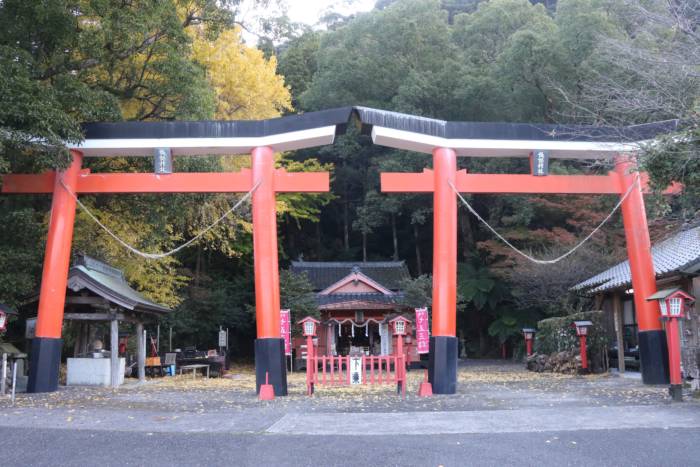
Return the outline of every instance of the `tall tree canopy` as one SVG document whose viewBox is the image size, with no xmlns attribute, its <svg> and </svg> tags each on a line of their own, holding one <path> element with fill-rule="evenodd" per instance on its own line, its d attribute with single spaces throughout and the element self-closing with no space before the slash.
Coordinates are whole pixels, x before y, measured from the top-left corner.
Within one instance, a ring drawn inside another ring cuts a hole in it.
<svg viewBox="0 0 700 467">
<path fill-rule="evenodd" d="M 371 12 L 348 16 L 328 14 L 320 31 L 289 22 L 277 0 L 258 0 L 258 5 L 275 6 L 255 16 L 256 25 L 239 24 L 239 0 L 55 0 L 38 2 L 0 1 L 0 171 L 35 171 L 67 165 L 69 157 L 63 143 L 81 140 L 79 122 L 104 120 L 255 119 L 345 105 L 364 105 L 448 120 L 610 124 L 621 125 L 679 118 L 682 130 L 646 148 L 640 161 L 659 189 L 674 179 L 685 183 L 685 194 L 678 199 L 646 198 L 653 232 L 696 220 L 699 189 L 698 110 L 700 95 L 698 24 L 700 13 L 695 0 L 381 0 Z M 432 197 L 423 195 L 385 195 L 379 192 L 380 171 L 420 171 L 432 163 L 426 155 L 377 147 L 352 124 L 333 146 L 277 155 L 277 165 L 293 171 L 333 170 L 332 194 L 321 196 L 286 194 L 278 198 L 282 263 L 297 255 L 319 260 L 406 259 L 416 276 L 430 270 L 432 237 Z M 93 253 L 125 269 L 130 279 L 151 298 L 179 307 L 171 322 L 190 341 L 207 340 L 223 322 L 235 327 L 242 344 L 252 335 L 251 228 L 245 209 L 203 237 L 198 244 L 163 262 L 144 261 L 126 254 L 81 212 L 76 223 L 75 249 Z M 567 285 L 623 256 L 619 219 L 595 236 L 589 250 L 550 270 L 524 263 L 462 209 L 460 215 L 460 330 L 482 350 L 510 339 L 521 323 L 587 303 L 568 294 Z M 604 217 L 616 201 L 611 197 L 533 196 L 473 196 L 469 202 L 514 244 L 539 256 L 555 256 L 572 246 Z M 87 205 L 116 233 L 145 251 L 167 250 L 196 234 L 232 205 L 235 197 L 219 195 L 83 197 Z M 0 300 L 15 304 L 36 287 L 40 271 L 48 199 L 36 196 L 0 199 Z M 178 157 L 177 171 L 235 171 L 249 164 L 245 157 Z M 528 162 L 524 159 L 460 159 L 459 166 L 473 172 L 528 173 Z M 149 171 L 151 162 L 144 159 L 117 158 L 85 161 L 92 171 Z M 590 161 L 553 161 L 550 170 L 558 174 L 605 173 L 611 166 Z M 306 285 L 286 277 L 285 301 L 310 306 Z M 255 48 L 243 43 L 240 28 L 264 35 Z M 425 302 L 426 276 L 409 286 Z M 534 294 L 532 278 L 550 287 Z"/>
</svg>

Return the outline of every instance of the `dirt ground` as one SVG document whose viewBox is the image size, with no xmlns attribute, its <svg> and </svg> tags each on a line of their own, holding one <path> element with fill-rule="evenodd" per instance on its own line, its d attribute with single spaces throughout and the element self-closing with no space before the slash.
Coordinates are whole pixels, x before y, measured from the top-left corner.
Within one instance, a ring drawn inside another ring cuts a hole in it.
<svg viewBox="0 0 700 467">
<path fill-rule="evenodd" d="M 140 410 L 193 413 L 266 407 L 284 411 L 349 412 L 376 412 L 494 410 L 545 407 L 648 405 L 669 402 L 666 387 L 643 385 L 639 379 L 614 375 L 598 375 L 576 376 L 527 372 L 523 365 L 500 361 L 473 361 L 461 362 L 458 372 L 458 394 L 421 398 L 417 396 L 419 384 L 424 378 L 424 370 L 408 372 L 407 398 L 403 399 L 397 394 L 395 384 L 350 386 L 319 385 L 313 397 L 305 395 L 305 373 L 297 372 L 288 374 L 289 395 L 269 402 L 260 402 L 255 395 L 255 377 L 253 366 L 237 366 L 231 369 L 227 377 L 207 379 L 189 376 L 149 378 L 144 385 L 131 380 L 118 389 L 61 386 L 59 392 L 43 394 L 18 394 L 15 408 L 36 408 Z M 0 410 L 10 404 L 8 398 L 1 398 Z"/>
</svg>

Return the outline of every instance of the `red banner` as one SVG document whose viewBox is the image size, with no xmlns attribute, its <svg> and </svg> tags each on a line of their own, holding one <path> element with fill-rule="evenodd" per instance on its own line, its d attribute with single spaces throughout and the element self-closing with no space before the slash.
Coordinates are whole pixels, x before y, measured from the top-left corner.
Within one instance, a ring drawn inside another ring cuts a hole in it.
<svg viewBox="0 0 700 467">
<path fill-rule="evenodd" d="M 285 345 L 285 355 L 290 356 L 292 355 L 291 338 L 290 312 L 289 309 L 281 309 L 280 312 L 281 335 L 284 339 Z"/>
<path fill-rule="evenodd" d="M 429 337 L 430 335 L 428 317 L 428 312 L 427 308 L 419 308 L 415 309 L 416 325 L 416 349 L 418 354 L 422 354 L 429 353 Z"/>
</svg>

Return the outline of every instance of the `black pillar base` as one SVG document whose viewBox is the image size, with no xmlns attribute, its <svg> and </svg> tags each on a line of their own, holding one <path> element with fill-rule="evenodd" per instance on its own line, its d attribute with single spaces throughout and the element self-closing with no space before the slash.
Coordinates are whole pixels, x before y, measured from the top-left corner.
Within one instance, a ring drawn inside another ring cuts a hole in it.
<svg viewBox="0 0 700 467">
<path fill-rule="evenodd" d="M 681 385 L 670 385 L 669 390 L 669 394 L 674 402 L 682 402 L 683 400 L 683 386 Z"/>
<path fill-rule="evenodd" d="M 286 359 L 284 348 L 284 339 L 280 338 L 255 339 L 255 359 L 256 381 L 256 393 L 259 394 L 260 386 L 266 382 L 266 374 L 269 374 L 269 384 L 273 385 L 275 396 L 287 396 L 287 382 Z"/>
<path fill-rule="evenodd" d="M 53 338 L 37 337 L 32 339 L 32 343 L 29 367 L 29 373 L 27 389 L 27 393 L 55 392 L 58 387 L 60 365 L 63 340 L 59 338 Z"/>
<path fill-rule="evenodd" d="M 429 344 L 429 380 L 432 385 L 433 394 L 456 394 L 457 369 L 458 339 L 452 336 L 431 336 Z"/>
<path fill-rule="evenodd" d="M 644 384 L 669 384 L 668 348 L 665 331 L 661 330 L 654 330 L 652 331 L 639 331 L 638 337 L 642 378 Z"/>
</svg>

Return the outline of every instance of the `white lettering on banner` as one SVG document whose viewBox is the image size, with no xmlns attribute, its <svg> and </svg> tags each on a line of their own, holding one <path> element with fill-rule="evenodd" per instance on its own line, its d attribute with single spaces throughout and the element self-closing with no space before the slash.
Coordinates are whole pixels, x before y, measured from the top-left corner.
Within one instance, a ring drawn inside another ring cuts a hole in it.
<svg viewBox="0 0 700 467">
<path fill-rule="evenodd" d="M 427 308 L 419 308 L 415 309 L 416 323 L 416 349 L 417 353 L 422 354 L 429 353 L 429 337 L 430 335 L 428 319 L 428 312 Z"/>
<path fill-rule="evenodd" d="M 290 356 L 292 355 L 291 340 L 291 332 L 290 313 L 290 309 L 284 309 L 280 311 L 280 323 L 281 327 L 280 331 L 285 343 L 285 355 Z"/>
</svg>

